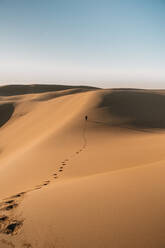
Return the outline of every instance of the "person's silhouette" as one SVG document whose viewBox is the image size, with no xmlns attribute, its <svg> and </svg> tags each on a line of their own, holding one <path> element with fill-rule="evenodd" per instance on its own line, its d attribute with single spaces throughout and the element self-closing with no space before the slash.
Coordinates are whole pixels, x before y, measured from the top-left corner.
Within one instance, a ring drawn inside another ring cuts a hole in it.
<svg viewBox="0 0 165 248">
<path fill-rule="evenodd" d="M 88 120 L 88 116 L 86 114 L 85 118 L 86 122 Z"/>
</svg>

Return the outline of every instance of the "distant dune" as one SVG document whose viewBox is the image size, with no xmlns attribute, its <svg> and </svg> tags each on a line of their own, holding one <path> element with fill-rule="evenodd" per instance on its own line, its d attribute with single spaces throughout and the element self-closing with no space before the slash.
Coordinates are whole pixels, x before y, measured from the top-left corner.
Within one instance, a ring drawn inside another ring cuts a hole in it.
<svg viewBox="0 0 165 248">
<path fill-rule="evenodd" d="M 41 84 L 40 84 L 22 85 L 18 84 L 20 85 L 10 85 L 0 86 L 0 96 L 8 96 L 17 95 L 28 94 L 41 93 L 58 91 L 70 89 L 79 89 L 88 90 L 93 89 L 97 89 L 99 88 L 88 86 L 77 86 L 61 85 L 45 84 L 47 85 Z"/>
<path fill-rule="evenodd" d="M 0 87 L 0 206 L 0 248 L 16 247 L 51 248 L 134 248 L 157 248 L 165 246 L 164 231 L 165 227 L 164 216 L 165 202 L 164 198 L 165 190 L 164 184 L 165 164 L 165 90 L 119 89 L 102 89 L 90 87 L 54 85 L 9 85 Z M 87 115 L 89 120 L 84 120 Z"/>
</svg>

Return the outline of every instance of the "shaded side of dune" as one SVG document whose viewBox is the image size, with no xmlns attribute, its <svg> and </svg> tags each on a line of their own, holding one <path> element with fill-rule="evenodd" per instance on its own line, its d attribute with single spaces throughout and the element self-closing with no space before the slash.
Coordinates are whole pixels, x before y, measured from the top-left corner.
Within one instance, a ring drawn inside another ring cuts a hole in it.
<svg viewBox="0 0 165 248">
<path fill-rule="evenodd" d="M 99 89 L 99 88 L 87 86 L 78 86 L 60 85 L 51 85 L 45 84 L 47 85 L 41 84 L 33 84 L 31 85 L 11 85 L 1 86 L 0 89 L 0 96 L 9 96 L 18 95 L 27 94 L 38 93 L 42 93 L 56 91 L 71 89 L 75 89 L 78 88 L 86 90 L 92 90 Z"/>
<path fill-rule="evenodd" d="M 118 117 L 121 121 L 121 126 L 128 126 L 142 129 L 153 128 L 165 128 L 165 95 L 155 92 L 147 90 L 132 90 L 126 89 L 128 90 L 113 90 L 103 95 L 100 103 L 98 107 L 103 109 L 111 116 Z"/>
<path fill-rule="evenodd" d="M 11 117 L 14 111 L 14 104 L 10 103 L 6 103 L 8 104 L 4 104 L 0 105 L 0 127 L 2 127 Z"/>
</svg>

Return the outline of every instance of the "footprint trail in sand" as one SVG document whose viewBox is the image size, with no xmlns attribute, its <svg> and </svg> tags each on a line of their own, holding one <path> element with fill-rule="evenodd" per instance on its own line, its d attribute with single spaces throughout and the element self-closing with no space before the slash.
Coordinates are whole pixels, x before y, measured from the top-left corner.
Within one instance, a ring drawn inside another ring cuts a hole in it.
<svg viewBox="0 0 165 248">
<path fill-rule="evenodd" d="M 83 144 L 81 148 L 72 154 L 67 158 L 60 162 L 59 166 L 56 172 L 55 172 L 51 175 L 49 180 L 45 180 L 40 184 L 35 186 L 31 189 L 30 189 L 25 192 L 21 192 L 17 194 L 7 198 L 3 199 L 0 203 L 0 234 L 12 235 L 16 235 L 20 232 L 19 231 L 23 225 L 24 220 L 21 215 L 17 215 L 16 210 L 17 208 L 21 203 L 24 198 L 25 194 L 26 194 L 33 191 L 42 189 L 42 188 L 47 186 L 55 180 L 59 179 L 59 177 L 63 174 L 65 167 L 69 165 L 69 161 L 71 160 L 85 150 L 87 146 L 86 131 L 86 122 L 83 128 L 82 133 Z M 2 240 L 0 240 L 0 241 L 4 241 Z"/>
</svg>

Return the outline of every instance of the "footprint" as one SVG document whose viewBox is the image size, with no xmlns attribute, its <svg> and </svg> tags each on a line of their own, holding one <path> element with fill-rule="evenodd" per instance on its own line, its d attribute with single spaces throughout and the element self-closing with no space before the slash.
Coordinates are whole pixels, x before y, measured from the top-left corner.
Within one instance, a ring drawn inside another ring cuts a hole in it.
<svg viewBox="0 0 165 248">
<path fill-rule="evenodd" d="M 59 172 L 62 172 L 64 170 L 60 169 L 59 168 Z"/>
<path fill-rule="evenodd" d="M 17 207 L 19 205 L 16 203 L 9 205 L 5 207 L 2 209 L 1 210 L 9 211 Z"/>
<path fill-rule="evenodd" d="M 7 220 L 9 218 L 6 216 L 1 216 L 0 218 L 0 222 L 3 222 Z"/>
<path fill-rule="evenodd" d="M 21 227 L 23 222 L 21 221 L 14 221 L 8 225 L 7 226 L 3 232 L 6 234 L 13 234 L 17 229 Z"/>
<path fill-rule="evenodd" d="M 5 202 L 6 204 L 10 204 L 14 202 L 14 200 L 10 200 Z"/>
<path fill-rule="evenodd" d="M 14 195 L 10 198 L 18 198 L 25 194 L 27 192 L 23 192 L 19 193 L 15 195 Z"/>
<path fill-rule="evenodd" d="M 47 186 L 48 184 L 49 183 L 44 183 L 43 186 Z"/>
</svg>

